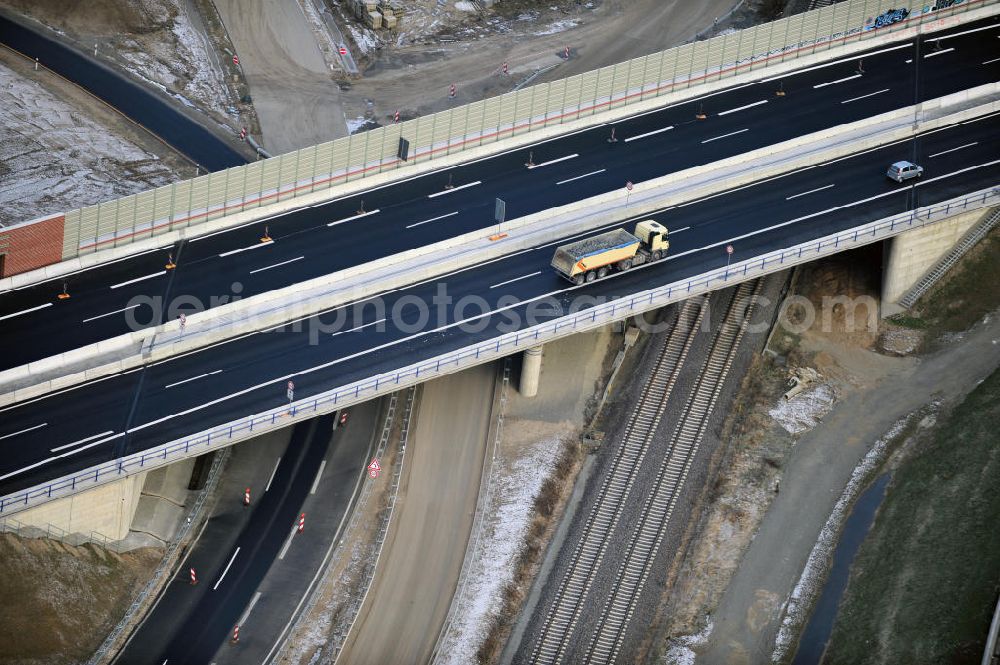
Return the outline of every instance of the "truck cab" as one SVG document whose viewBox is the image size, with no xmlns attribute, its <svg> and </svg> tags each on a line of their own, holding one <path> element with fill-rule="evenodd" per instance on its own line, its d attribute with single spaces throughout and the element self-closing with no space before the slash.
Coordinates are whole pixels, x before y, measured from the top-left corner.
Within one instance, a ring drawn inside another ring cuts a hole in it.
<svg viewBox="0 0 1000 665">
<path fill-rule="evenodd" d="M 668 231 L 666 227 L 653 220 L 644 220 L 637 224 L 635 230 L 635 234 L 650 253 L 655 252 L 659 252 L 661 256 L 666 254 L 669 248 Z"/>
</svg>

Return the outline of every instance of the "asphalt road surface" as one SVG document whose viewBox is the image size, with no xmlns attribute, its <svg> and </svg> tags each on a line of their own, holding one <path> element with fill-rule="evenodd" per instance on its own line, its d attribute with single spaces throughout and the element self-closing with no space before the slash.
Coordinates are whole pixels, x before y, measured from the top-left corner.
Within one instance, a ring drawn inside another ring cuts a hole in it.
<svg viewBox="0 0 1000 665">
<path fill-rule="evenodd" d="M 605 299 L 635 292 L 725 266 L 725 245 L 734 244 L 736 261 L 982 188 L 1000 183 L 1000 165 L 994 145 L 1000 122 L 999 114 L 931 132 L 918 138 L 799 171 L 651 215 L 671 229 L 671 255 L 664 261 L 580 287 L 571 286 L 548 267 L 557 240 L 494 262 L 343 307 L 273 332 L 262 332 L 135 370 L 0 409 L 0 494 L 5 494 L 256 412 L 284 404 L 286 380 L 294 379 L 297 399 L 540 322 Z M 925 177 L 919 182 L 900 185 L 884 177 L 885 164 L 907 157 L 926 165 Z"/>
<path fill-rule="evenodd" d="M 49 281 L 0 294 L 0 370 L 8 369 L 222 303 L 268 291 L 492 225 L 495 198 L 506 200 L 508 220 L 624 187 L 626 181 L 637 183 L 809 133 L 1000 79 L 996 24 L 982 22 L 949 31 L 954 37 L 928 36 L 918 48 L 906 41 L 862 56 L 865 74 L 857 75 L 857 58 L 718 93 L 614 124 L 618 143 L 608 144 L 611 127 L 604 125 L 538 145 L 423 176 L 231 230 L 205 236 L 68 276 L 70 300 L 57 301 L 64 279 Z M 179 266 L 173 272 L 163 269 L 169 251 Z M 258 242 L 266 224 L 275 243 Z M 694 115 L 703 105 L 709 119 L 697 122 Z M 368 214 L 358 217 L 362 198 Z M 779 84 L 787 96 L 774 96 Z M 529 156 L 538 168 L 525 168 Z M 444 190 L 450 178 L 455 189 Z"/>
<path fill-rule="evenodd" d="M 483 365 L 424 384 L 416 425 L 407 447 L 399 497 L 371 587 L 340 657 L 341 662 L 362 665 L 408 665 L 429 662 L 457 585 L 476 507 L 489 426 L 495 374 L 493 365 Z"/>
<path fill-rule="evenodd" d="M 374 419 L 370 413 L 358 423 L 356 436 L 347 436 L 351 423 L 334 431 L 335 414 L 325 415 L 295 426 L 290 441 L 276 463 L 268 459 L 261 469 L 272 473 L 265 487 L 259 487 L 260 498 L 252 500 L 250 507 L 226 511 L 214 516 L 197 543 L 180 576 L 170 583 L 152 613 L 148 616 L 115 661 L 120 664 L 179 663 L 209 663 L 219 646 L 232 637 L 234 627 L 261 599 L 254 596 L 272 565 L 294 550 L 301 557 L 308 549 L 321 556 L 337 529 L 308 524 L 309 528 L 299 534 L 294 528 L 304 503 L 315 483 L 329 445 L 350 449 L 344 459 L 350 476 L 357 476 L 368 448 Z M 261 607 L 270 607 L 270 622 L 258 623 L 255 638 L 269 648 L 280 632 L 304 589 L 304 583 L 282 590 L 289 595 L 283 602 L 270 599 Z M 342 497 L 327 507 L 335 525 L 341 521 L 333 514 L 346 509 L 346 500 Z M 185 573 L 190 566 L 196 569 L 202 581 L 192 587 Z M 331 469 L 324 482 L 329 483 L 339 471 Z M 299 580 L 306 584 L 312 576 L 313 570 Z"/>
<path fill-rule="evenodd" d="M 0 14 L 0 42 L 29 57 L 38 59 L 43 65 L 95 95 L 205 169 L 214 171 L 245 164 L 247 160 L 224 139 L 211 132 L 174 107 L 172 101 L 162 97 L 124 75 L 68 45 L 51 39 L 47 36 Z"/>
</svg>

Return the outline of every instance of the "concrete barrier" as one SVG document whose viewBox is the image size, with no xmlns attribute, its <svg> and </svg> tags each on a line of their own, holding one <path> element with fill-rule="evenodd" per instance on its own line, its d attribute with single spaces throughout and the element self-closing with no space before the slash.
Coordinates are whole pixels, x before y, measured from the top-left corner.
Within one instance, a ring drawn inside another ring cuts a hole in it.
<svg viewBox="0 0 1000 665">
<path fill-rule="evenodd" d="M 507 237 L 495 242 L 489 239 L 496 226 L 492 226 L 310 280 L 188 316 L 183 334 L 177 321 L 131 333 L 30 364 L 0 373 L 0 384 L 26 383 L 33 374 L 130 348 L 134 354 L 84 370 L 0 393 L 0 405 L 22 401 L 54 389 L 54 381 L 65 387 L 211 345 L 230 338 L 272 328 L 293 320 L 306 317 L 367 297 L 440 276 L 562 237 L 618 222 L 729 189 L 907 138 L 914 134 L 1000 110 L 1000 100 L 993 101 L 914 124 L 914 116 L 931 114 L 935 108 L 907 108 L 832 128 L 635 185 L 628 198 L 623 191 L 607 193 L 506 222 L 503 229 Z M 1000 93 L 1000 83 L 994 83 L 943 98 L 949 106 Z"/>
<path fill-rule="evenodd" d="M 528 146 L 587 128 L 616 122 L 686 100 L 699 98 L 724 89 L 770 78 L 792 71 L 878 47 L 910 39 L 917 35 L 940 30 L 1000 14 L 1000 4 L 995 3 L 925 23 L 808 54 L 798 54 L 795 58 L 700 84 L 674 92 L 619 106 L 582 118 L 518 134 L 494 143 L 462 149 L 447 155 L 339 184 L 328 189 L 300 195 L 262 207 L 243 211 L 153 237 L 131 241 L 121 246 L 105 249 L 35 270 L 0 279 L 0 291 L 59 278 L 96 265 L 156 250 L 164 251 L 175 242 L 245 225 L 260 223 L 291 211 L 349 197 L 402 180 L 453 168 L 462 164 Z"/>
<path fill-rule="evenodd" d="M 5 516 L 133 474 L 151 470 L 186 457 L 199 455 L 249 439 L 271 430 L 284 427 L 440 376 L 452 373 L 573 334 L 590 330 L 682 300 L 853 248 L 884 240 L 912 229 L 931 225 L 971 210 L 997 206 L 1000 201 L 1000 188 L 994 187 L 906 213 L 896 215 L 707 272 L 697 276 L 643 291 L 538 325 L 481 342 L 391 371 L 338 387 L 288 405 L 255 414 L 125 457 L 91 467 L 69 476 L 0 498 L 0 516 Z"/>
</svg>

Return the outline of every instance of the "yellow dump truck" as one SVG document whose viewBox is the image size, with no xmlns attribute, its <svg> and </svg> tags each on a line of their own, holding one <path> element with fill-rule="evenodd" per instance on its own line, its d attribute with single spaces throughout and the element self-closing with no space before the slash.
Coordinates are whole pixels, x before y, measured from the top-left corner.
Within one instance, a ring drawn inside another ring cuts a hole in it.
<svg viewBox="0 0 1000 665">
<path fill-rule="evenodd" d="M 555 252 L 551 265 L 561 275 L 575 284 L 581 284 L 603 278 L 613 271 L 626 271 L 636 266 L 657 261 L 666 256 L 669 245 L 667 228 L 652 220 L 637 222 L 634 235 L 622 229 L 617 229 L 589 238 L 558 247 Z"/>
</svg>

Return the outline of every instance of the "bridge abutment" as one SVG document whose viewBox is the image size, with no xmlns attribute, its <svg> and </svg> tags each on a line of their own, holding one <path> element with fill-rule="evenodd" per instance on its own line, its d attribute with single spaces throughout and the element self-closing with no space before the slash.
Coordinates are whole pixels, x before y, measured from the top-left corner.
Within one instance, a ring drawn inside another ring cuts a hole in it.
<svg viewBox="0 0 1000 665">
<path fill-rule="evenodd" d="M 984 211 L 980 209 L 957 215 L 947 220 L 905 232 L 885 241 L 881 298 L 881 317 L 887 317 L 905 310 L 906 306 L 900 302 L 939 262 L 965 238 L 966 234 L 984 218 Z M 989 215 L 993 211 L 986 211 L 985 216 Z"/>
<path fill-rule="evenodd" d="M 32 526 L 49 531 L 52 527 L 63 532 L 89 535 L 95 532 L 110 540 L 121 540 L 129 533 L 146 477 L 146 471 L 74 495 L 55 500 L 17 514 L 15 518 L 25 526 Z"/>
</svg>

